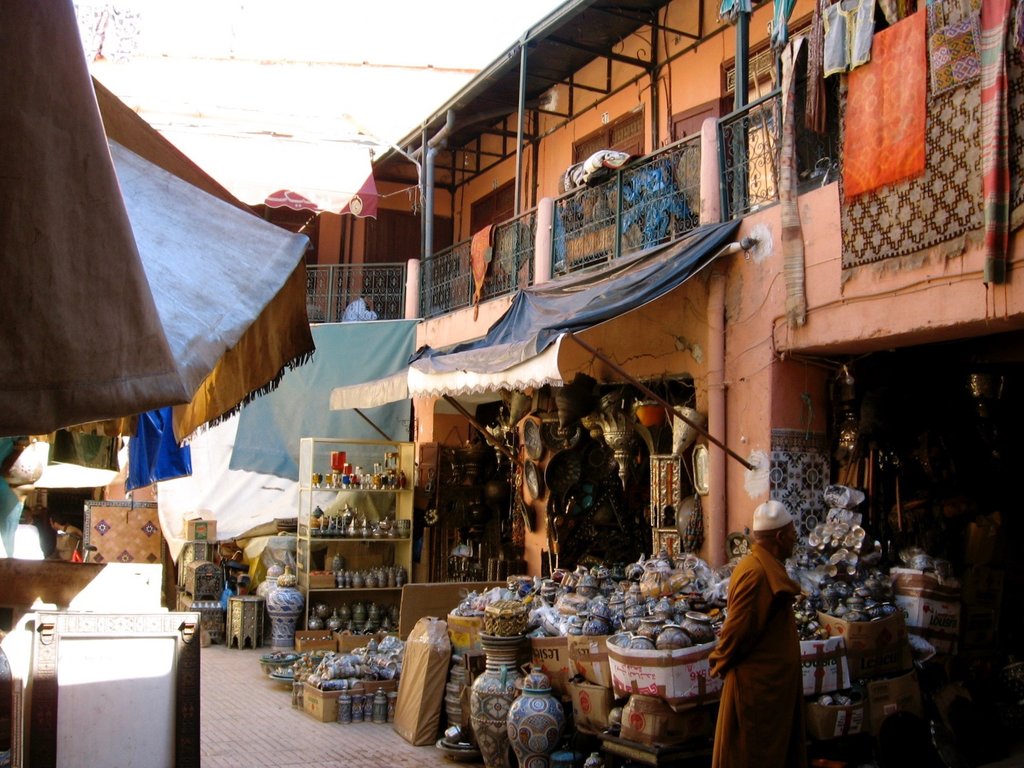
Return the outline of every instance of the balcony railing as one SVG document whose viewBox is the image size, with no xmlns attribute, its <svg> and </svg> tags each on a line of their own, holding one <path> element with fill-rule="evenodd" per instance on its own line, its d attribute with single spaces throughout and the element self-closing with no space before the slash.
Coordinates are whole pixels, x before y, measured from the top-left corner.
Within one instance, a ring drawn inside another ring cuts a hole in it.
<svg viewBox="0 0 1024 768">
<path fill-rule="evenodd" d="M 553 272 L 562 274 L 677 239 L 698 225 L 700 190 L 700 136 L 694 136 L 672 145 L 616 171 L 608 181 L 592 187 L 583 187 L 564 194 L 555 201 L 553 244 Z"/>
<path fill-rule="evenodd" d="M 362 298 L 368 308 L 377 314 L 377 320 L 403 319 L 405 311 L 406 263 L 398 263 L 307 266 L 307 310 L 310 322 L 339 322 L 345 319 L 345 309 L 357 299 Z"/>
<path fill-rule="evenodd" d="M 777 89 L 745 107 L 719 120 L 719 147 L 721 166 L 721 193 L 724 219 L 737 218 L 778 200 L 778 176 L 781 142 L 782 93 Z M 838 164 L 837 130 L 833 126 L 829 133 L 819 134 L 805 128 L 806 89 L 796 89 L 795 120 L 797 131 L 794 148 L 801 193 L 810 187 L 834 180 Z M 834 88 L 825 94 L 831 103 L 828 113 L 834 119 L 838 112 Z"/>
<path fill-rule="evenodd" d="M 536 232 L 536 210 L 532 209 L 515 218 L 496 225 L 494 229 L 491 261 L 481 294 L 482 301 L 510 294 L 532 283 L 534 276 L 534 256 Z M 421 277 L 421 317 L 428 318 L 439 316 L 472 305 L 474 289 L 471 256 L 471 239 L 467 239 L 434 254 L 424 262 Z"/>
<path fill-rule="evenodd" d="M 719 147 L 721 167 L 721 187 L 723 219 L 737 218 L 778 199 L 779 128 L 781 124 L 781 93 L 776 90 L 719 120 Z"/>
</svg>

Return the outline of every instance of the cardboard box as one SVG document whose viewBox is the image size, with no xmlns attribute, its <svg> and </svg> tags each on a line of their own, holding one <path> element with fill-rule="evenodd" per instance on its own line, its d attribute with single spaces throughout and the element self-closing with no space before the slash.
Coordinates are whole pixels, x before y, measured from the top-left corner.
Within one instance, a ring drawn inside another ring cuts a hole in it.
<svg viewBox="0 0 1024 768">
<path fill-rule="evenodd" d="M 375 694 L 379 689 L 386 693 L 397 692 L 399 685 L 399 680 L 391 679 L 393 680 L 363 680 L 351 689 L 350 693 L 354 694 L 371 695 Z"/>
<path fill-rule="evenodd" d="M 573 675 L 580 675 L 589 683 L 610 688 L 612 684 L 611 672 L 608 660 L 607 636 L 567 636 L 567 648 L 570 670 Z"/>
<path fill-rule="evenodd" d="M 468 651 L 481 649 L 480 636 L 483 626 L 483 616 L 462 616 L 449 614 L 447 618 L 449 636 L 454 654 L 462 654 Z"/>
<path fill-rule="evenodd" d="M 808 701 L 805 720 L 807 734 L 811 739 L 822 741 L 863 732 L 867 726 L 867 710 L 866 703 L 862 700 L 848 706 L 834 705 L 822 705 L 814 701 Z"/>
<path fill-rule="evenodd" d="M 401 595 L 399 629 L 399 636 L 404 640 L 421 618 L 446 616 L 457 607 L 469 592 L 482 593 L 495 587 L 506 587 L 508 582 L 484 582 L 422 583 L 408 583 L 403 586 Z"/>
<path fill-rule="evenodd" d="M 941 583 L 935 574 L 912 569 L 893 568 L 890 572 L 893 581 L 894 601 L 903 611 L 908 631 L 923 638 L 933 645 L 939 654 L 955 654 L 960 622 L 960 586 Z"/>
<path fill-rule="evenodd" d="M 880 726 L 887 716 L 900 711 L 906 711 L 923 718 L 923 709 L 918 681 L 915 673 L 911 672 L 897 677 L 870 681 L 867 685 L 867 699 L 869 731 L 874 735 L 878 735 Z"/>
<path fill-rule="evenodd" d="M 318 650 L 333 651 L 337 651 L 337 642 L 331 630 L 305 630 L 296 632 L 294 642 L 295 650 L 301 652 Z"/>
<path fill-rule="evenodd" d="M 851 683 L 849 667 L 844 637 L 837 636 L 822 640 L 800 641 L 804 696 L 808 696 L 832 692 L 849 687 Z"/>
<path fill-rule="evenodd" d="M 567 684 L 572 703 L 574 721 L 577 729 L 585 733 L 595 734 L 606 728 L 609 721 L 609 715 L 614 705 L 613 695 L 611 689 L 600 685 L 578 682 L 571 682 Z"/>
<path fill-rule="evenodd" d="M 620 734 L 621 738 L 647 745 L 668 745 L 679 744 L 696 739 L 711 737 L 714 733 L 717 709 L 713 707 L 697 706 L 678 711 L 674 710 L 660 698 L 641 695 L 632 695 L 624 707 Z"/>
<path fill-rule="evenodd" d="M 309 574 L 309 589 L 332 589 L 336 587 L 336 578 L 334 572 L 330 571 L 311 571 Z"/>
<path fill-rule="evenodd" d="M 303 688 L 303 706 L 304 712 L 320 722 L 337 722 L 338 700 L 343 691 L 324 691 L 306 682 Z"/>
<path fill-rule="evenodd" d="M 414 746 L 421 746 L 435 743 L 439 732 L 451 654 L 451 647 L 445 621 L 430 617 L 420 619 L 410 633 L 405 648 L 401 681 L 398 692 L 393 728 L 403 739 Z"/>
<path fill-rule="evenodd" d="M 819 612 L 819 623 L 828 629 L 830 636 L 844 638 L 846 647 L 850 678 L 855 680 L 902 672 L 911 669 L 912 657 L 902 612 L 897 612 L 890 616 L 876 621 L 851 622 Z"/>
<path fill-rule="evenodd" d="M 570 668 L 568 653 L 568 640 L 566 636 L 556 637 L 530 638 L 530 643 L 533 663 L 540 666 L 543 672 L 548 676 L 554 692 L 559 695 L 568 695 L 568 682 L 574 675 Z"/>
<path fill-rule="evenodd" d="M 204 518 L 197 516 L 185 520 L 185 534 L 184 539 L 187 541 L 217 541 L 216 520 Z"/>
<path fill-rule="evenodd" d="M 708 656 L 718 642 L 714 642 L 677 650 L 638 650 L 621 647 L 608 641 L 607 647 L 614 694 L 621 696 L 635 694 L 658 697 L 675 707 L 682 705 L 707 703 L 718 699 L 723 685 L 721 678 L 710 678 Z"/>
</svg>

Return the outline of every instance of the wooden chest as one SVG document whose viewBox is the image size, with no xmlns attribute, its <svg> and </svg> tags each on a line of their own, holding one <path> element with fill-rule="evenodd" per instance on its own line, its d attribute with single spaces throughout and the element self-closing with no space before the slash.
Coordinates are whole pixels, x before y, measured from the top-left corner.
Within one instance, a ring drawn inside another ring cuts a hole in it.
<svg viewBox="0 0 1024 768">
<path fill-rule="evenodd" d="M 219 567 L 212 562 L 204 561 L 193 561 L 186 567 L 184 590 L 195 599 L 208 599 L 219 600 L 224 588 L 223 575 Z"/>
<path fill-rule="evenodd" d="M 209 541 L 185 541 L 177 562 L 177 586 L 183 589 L 185 585 L 185 577 L 188 565 L 194 561 L 201 561 L 216 562 L 215 542 Z"/>
<path fill-rule="evenodd" d="M 184 592 L 179 592 L 177 610 L 182 611 L 194 611 L 199 613 L 201 618 L 201 629 L 205 631 L 211 643 L 224 644 L 226 635 L 226 609 L 219 599 L 215 600 L 209 599 L 196 599 Z"/>
</svg>

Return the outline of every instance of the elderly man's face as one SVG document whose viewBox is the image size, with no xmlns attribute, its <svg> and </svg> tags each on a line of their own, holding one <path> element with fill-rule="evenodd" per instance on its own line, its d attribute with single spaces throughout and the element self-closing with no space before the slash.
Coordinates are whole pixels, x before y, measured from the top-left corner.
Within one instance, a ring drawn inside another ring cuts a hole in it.
<svg viewBox="0 0 1024 768">
<path fill-rule="evenodd" d="M 792 521 L 778 530 L 776 537 L 779 545 L 780 555 L 784 558 L 790 557 L 793 551 L 798 537 L 794 523 Z"/>
</svg>

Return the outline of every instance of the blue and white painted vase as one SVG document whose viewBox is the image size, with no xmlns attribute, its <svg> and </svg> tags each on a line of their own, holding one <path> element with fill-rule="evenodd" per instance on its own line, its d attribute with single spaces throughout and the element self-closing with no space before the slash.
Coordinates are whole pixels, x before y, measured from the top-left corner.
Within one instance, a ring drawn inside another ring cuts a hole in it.
<svg viewBox="0 0 1024 768">
<path fill-rule="evenodd" d="M 285 566 L 284 571 L 277 581 L 277 587 L 269 592 L 265 599 L 266 610 L 271 620 L 271 646 L 275 649 L 290 649 L 294 647 L 294 637 L 297 622 L 303 611 L 304 599 L 302 592 L 295 587 L 297 580 L 289 566 Z"/>
<path fill-rule="evenodd" d="M 560 701 L 552 694 L 550 681 L 539 665 L 533 665 L 529 674 L 524 677 L 522 685 L 523 694 L 512 703 L 507 718 L 508 736 L 521 768 L 550 768 L 550 756 L 558 749 L 565 727 L 565 715 Z"/>
</svg>

